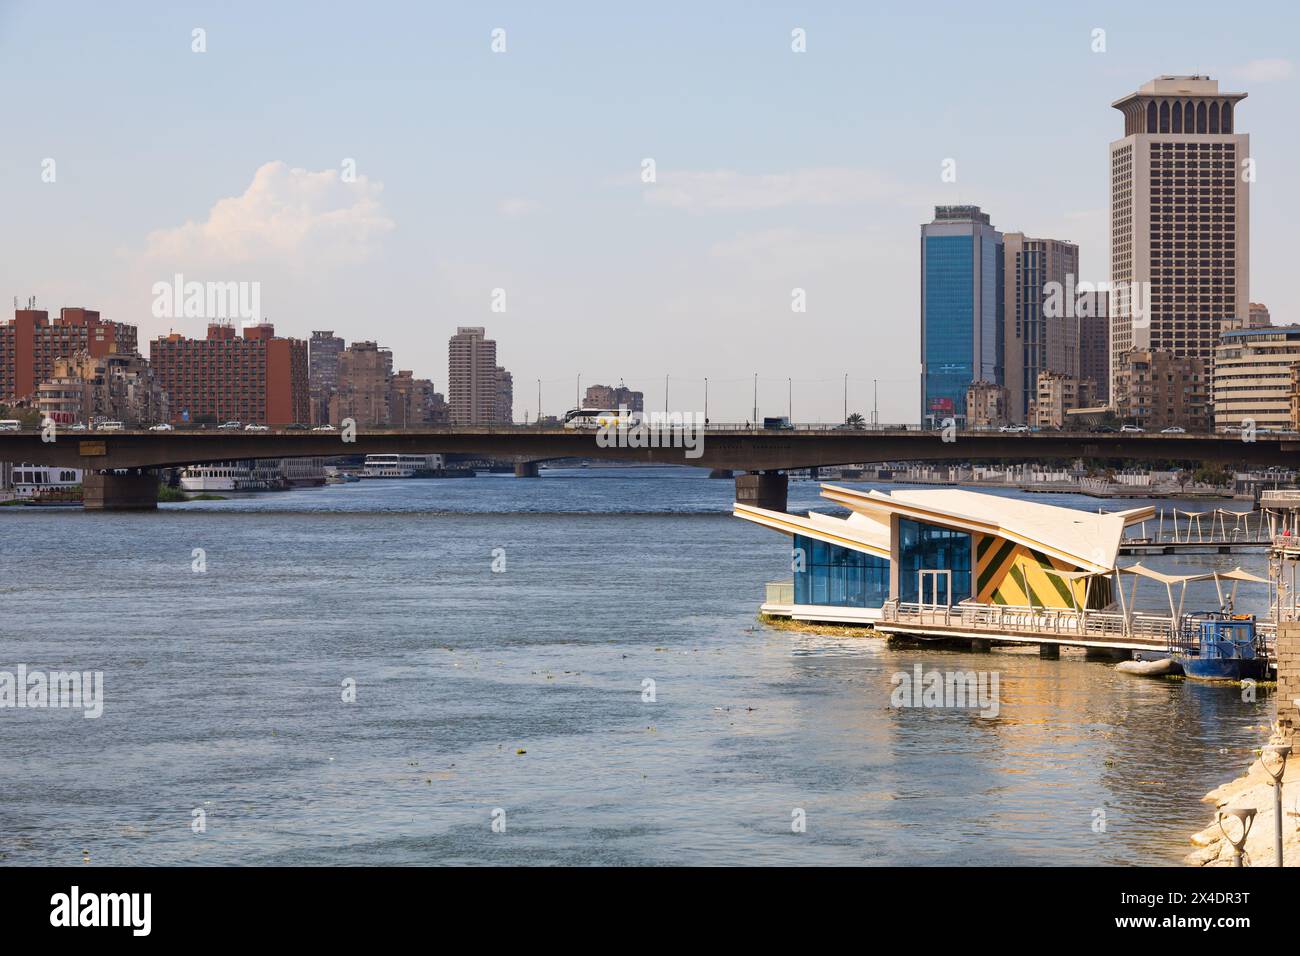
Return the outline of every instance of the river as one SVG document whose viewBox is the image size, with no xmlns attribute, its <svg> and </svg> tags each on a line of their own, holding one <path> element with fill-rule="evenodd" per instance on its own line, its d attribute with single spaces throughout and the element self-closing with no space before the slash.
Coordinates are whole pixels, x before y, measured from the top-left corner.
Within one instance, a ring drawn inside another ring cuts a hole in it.
<svg viewBox="0 0 1300 956">
<path fill-rule="evenodd" d="M 1246 766 L 1272 705 L 1243 702 L 1238 690 L 1132 677 L 1078 657 L 1046 662 L 1033 654 L 892 647 L 879 639 L 798 634 L 761 627 L 756 615 L 766 581 L 790 577 L 782 538 L 729 516 L 734 485 L 686 468 L 545 469 L 536 481 L 495 474 L 460 480 L 378 481 L 162 506 L 157 513 L 89 513 L 76 509 L 0 509 L 0 668 L 103 671 L 104 715 L 88 720 L 75 710 L 0 709 L 7 798 L 0 803 L 0 864 L 1177 864 L 1211 814 L 1199 797 Z M 998 672 L 1000 713 L 890 707 L 891 676 L 916 666 Z M 1262 555 L 1143 559 L 1159 569 L 1245 566 L 1262 574 Z M 791 482 L 790 510 L 824 505 L 813 482 Z M 1033 499 L 1095 510 L 1096 500 L 1061 495 Z M 1188 609 L 1208 603 L 1214 586 L 1193 585 Z M 1243 585 L 1242 603 L 1264 599 Z"/>
</svg>

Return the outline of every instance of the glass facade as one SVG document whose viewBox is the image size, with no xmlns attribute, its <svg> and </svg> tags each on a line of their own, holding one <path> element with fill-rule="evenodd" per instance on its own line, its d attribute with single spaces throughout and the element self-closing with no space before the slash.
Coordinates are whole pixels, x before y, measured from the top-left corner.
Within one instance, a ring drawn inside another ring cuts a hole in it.
<svg viewBox="0 0 1300 956">
<path fill-rule="evenodd" d="M 793 540 L 796 560 L 794 566 L 795 604 L 872 608 L 880 608 L 889 597 L 890 571 L 889 560 L 796 534 Z"/>
<path fill-rule="evenodd" d="M 922 424 L 940 428 L 945 418 L 952 418 L 960 428 L 966 425 L 966 391 L 970 384 L 981 381 L 1003 386 L 1005 379 L 1003 361 L 1005 330 L 1003 326 L 1005 268 L 1003 258 L 1003 237 L 976 206 L 936 207 L 936 221 L 922 226 Z"/>
<path fill-rule="evenodd" d="M 898 525 L 899 580 L 900 600 L 914 603 L 920 599 L 917 572 L 921 570 L 951 570 L 951 595 L 944 594 L 946 584 L 944 576 L 937 576 L 938 604 L 954 604 L 971 597 L 972 538 L 969 533 L 945 528 L 908 519 L 900 519 Z M 927 580 L 925 598 L 928 603 L 937 599 Z"/>
<path fill-rule="evenodd" d="M 966 390 L 974 378 L 973 336 L 974 308 L 973 237 L 969 235 L 943 235 L 925 237 L 925 309 L 924 360 L 925 368 L 923 421 L 938 424 L 946 417 L 964 417 Z"/>
</svg>

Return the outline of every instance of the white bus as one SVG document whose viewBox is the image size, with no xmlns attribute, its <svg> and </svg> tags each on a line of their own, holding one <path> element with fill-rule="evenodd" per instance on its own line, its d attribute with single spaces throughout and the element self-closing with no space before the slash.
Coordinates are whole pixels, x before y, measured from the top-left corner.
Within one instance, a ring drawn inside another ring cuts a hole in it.
<svg viewBox="0 0 1300 956">
<path fill-rule="evenodd" d="M 641 413 L 629 411 L 625 408 L 613 409 L 578 408 L 566 412 L 563 421 L 563 428 L 570 429 L 629 428 L 642 419 Z"/>
<path fill-rule="evenodd" d="M 18 420 L 8 419 L 10 420 L 0 420 L 0 431 L 21 431 L 21 422 Z"/>
</svg>

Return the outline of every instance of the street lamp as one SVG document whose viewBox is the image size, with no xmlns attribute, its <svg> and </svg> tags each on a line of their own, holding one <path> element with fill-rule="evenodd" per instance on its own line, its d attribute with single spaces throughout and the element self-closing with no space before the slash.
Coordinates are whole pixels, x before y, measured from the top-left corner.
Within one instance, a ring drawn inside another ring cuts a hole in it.
<svg viewBox="0 0 1300 956">
<path fill-rule="evenodd" d="M 1288 757 L 1292 750 L 1292 745 L 1282 732 L 1279 724 L 1267 744 L 1261 749 L 1261 764 L 1273 780 L 1275 824 L 1275 846 L 1276 866 L 1283 867 L 1283 819 L 1282 808 L 1283 780 Z M 1273 758 L 1276 765 L 1276 773 L 1269 761 L 1269 757 Z"/>
<path fill-rule="evenodd" d="M 1243 867 L 1242 855 L 1247 836 L 1257 812 L 1253 807 L 1229 810 L 1220 810 L 1217 820 L 1221 831 L 1233 848 L 1233 867 Z M 1234 817 L 1241 823 L 1242 831 L 1239 839 L 1234 839 L 1224 824 L 1225 817 Z"/>
</svg>

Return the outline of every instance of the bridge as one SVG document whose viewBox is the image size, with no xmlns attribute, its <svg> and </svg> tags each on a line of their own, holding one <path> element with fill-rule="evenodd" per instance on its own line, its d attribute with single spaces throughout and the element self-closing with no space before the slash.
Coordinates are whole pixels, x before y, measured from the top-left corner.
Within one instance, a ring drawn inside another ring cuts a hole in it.
<svg viewBox="0 0 1300 956">
<path fill-rule="evenodd" d="M 420 454 L 459 454 L 516 461 L 516 475 L 535 476 L 537 462 L 565 458 L 583 458 L 684 465 L 741 472 L 737 479 L 737 501 L 777 510 L 785 510 L 787 470 L 888 461 L 1103 459 L 1150 461 L 1177 460 L 1263 466 L 1300 464 L 1300 437 L 1262 434 L 1247 442 L 1239 435 L 973 431 L 949 433 L 898 426 L 873 429 L 816 426 L 770 429 L 711 424 L 708 428 L 648 430 L 655 447 L 630 447 L 631 441 L 603 448 L 595 432 L 546 426 L 433 426 L 419 429 L 358 428 L 350 441 L 348 432 L 281 429 L 263 431 L 181 428 L 174 431 L 57 431 L 51 436 L 36 430 L 0 433 L 0 460 L 84 469 L 87 508 L 150 508 L 156 482 L 155 469 L 230 460 L 401 453 Z"/>
</svg>

